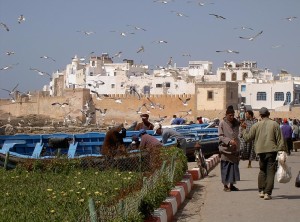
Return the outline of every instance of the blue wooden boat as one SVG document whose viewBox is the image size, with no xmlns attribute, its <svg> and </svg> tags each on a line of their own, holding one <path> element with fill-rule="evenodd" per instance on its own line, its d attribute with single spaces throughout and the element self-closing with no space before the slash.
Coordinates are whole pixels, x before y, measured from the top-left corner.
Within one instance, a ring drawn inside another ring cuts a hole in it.
<svg viewBox="0 0 300 222">
<path fill-rule="evenodd" d="M 55 158 L 59 155 L 68 158 L 102 157 L 101 148 L 103 144 L 105 136 L 105 133 L 101 132 L 88 132 L 90 133 L 74 134 L 59 133 L 53 134 L 42 134 L 36 135 L 22 134 L 18 134 L 10 136 L 0 136 L 0 165 L 4 164 L 5 157 L 9 152 L 9 159 L 14 162 L 18 162 L 30 159 L 48 159 Z M 139 135 L 139 131 L 127 131 L 124 140 L 126 146 L 132 143 L 132 135 Z M 176 138 L 170 140 L 164 146 L 173 146 L 177 144 Z M 54 146 L 49 142 L 56 140 L 58 145 Z M 148 130 L 147 133 L 153 136 L 153 130 Z M 140 150 L 130 150 L 129 153 L 137 152 Z M 155 136 L 159 140 L 161 140 L 161 136 Z M 68 142 L 66 146 L 66 141 Z"/>
<path fill-rule="evenodd" d="M 5 157 L 9 151 L 9 159 L 18 162 L 28 159 L 47 159 L 56 158 L 59 154 L 69 158 L 101 157 L 101 149 L 106 134 L 103 132 L 88 132 L 90 133 L 74 134 L 61 133 L 49 134 L 40 134 L 36 135 L 24 134 L 19 134 L 8 136 L 0 136 L 0 165 L 4 164 Z M 206 129 L 198 124 L 194 124 L 194 127 L 187 127 L 185 128 L 181 127 L 176 129 L 185 136 L 187 143 L 187 147 L 186 152 L 187 156 L 193 158 L 194 156 L 194 150 L 200 142 L 203 152 L 207 156 L 217 152 L 215 145 L 218 139 L 217 133 L 214 129 L 208 128 Z M 125 145 L 128 146 L 131 144 L 133 135 L 139 135 L 139 131 L 130 131 L 126 131 L 126 138 L 124 138 Z M 171 138 L 165 146 L 176 146 L 177 142 L 175 138 Z M 153 130 L 147 130 L 147 133 L 154 136 L 161 141 L 161 136 L 155 135 Z M 61 142 L 55 146 L 49 143 L 54 140 Z M 130 150 L 129 153 L 139 152 L 139 150 Z M 66 144 L 66 140 L 68 140 L 67 146 Z"/>
</svg>

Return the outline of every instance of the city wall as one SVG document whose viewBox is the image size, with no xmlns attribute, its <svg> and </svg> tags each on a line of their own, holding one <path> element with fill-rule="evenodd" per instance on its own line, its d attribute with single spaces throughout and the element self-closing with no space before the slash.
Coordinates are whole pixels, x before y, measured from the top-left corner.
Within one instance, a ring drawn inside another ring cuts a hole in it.
<svg viewBox="0 0 300 222">
<path fill-rule="evenodd" d="M 30 98 L 22 98 L 13 103 L 9 100 L 0 99 L 0 110 L 4 113 L 10 113 L 11 116 L 19 117 L 29 115 L 43 115 L 55 119 L 63 121 L 65 116 L 69 115 L 73 118 L 78 118 L 85 122 L 85 115 L 80 111 L 86 109 L 86 104 L 91 100 L 90 106 L 93 111 L 96 108 L 103 110 L 107 108 L 106 115 L 101 115 L 100 111 L 95 111 L 95 120 L 92 122 L 103 121 L 108 122 L 112 121 L 119 122 L 127 121 L 129 123 L 132 121 L 140 120 L 140 112 L 144 113 L 149 113 L 151 120 L 157 120 L 161 117 L 166 116 L 171 119 L 172 115 L 182 116 L 189 121 L 195 121 L 197 114 L 195 111 L 195 95 L 152 95 L 148 98 L 155 104 L 155 108 L 151 108 L 150 103 L 146 96 L 141 96 L 140 100 L 136 95 L 113 94 L 100 100 L 94 95 L 90 93 L 89 89 L 68 89 L 64 91 L 63 96 L 58 96 L 52 97 L 38 93 Z M 58 105 L 51 105 L 54 103 L 68 103 L 69 105 L 62 107 Z M 179 97 L 184 100 L 190 98 L 185 107 Z M 123 103 L 117 103 L 115 99 L 120 99 Z M 192 109 L 192 114 L 187 113 Z M 142 107 L 144 103 L 147 107 Z M 139 113 L 140 106 L 141 108 Z"/>
<path fill-rule="evenodd" d="M 18 117 L 30 115 L 42 115 L 62 122 L 66 116 L 69 115 L 71 119 L 76 119 L 85 122 L 85 116 L 81 110 L 85 110 L 88 101 L 92 101 L 90 104 L 91 110 L 95 112 L 95 117 L 92 121 L 92 123 L 105 123 L 109 124 L 117 122 L 126 122 L 129 124 L 135 121 L 140 121 L 140 112 L 144 113 L 149 113 L 151 121 L 159 120 L 162 117 L 167 116 L 165 123 L 167 125 L 174 114 L 186 118 L 188 122 L 191 121 L 196 122 L 196 116 L 202 116 L 210 119 L 219 118 L 223 118 L 225 114 L 225 110 L 219 108 L 223 106 L 216 104 L 216 109 L 197 110 L 196 103 L 196 95 L 152 95 L 148 98 L 156 105 L 154 109 L 150 107 L 150 102 L 146 96 L 141 96 L 140 100 L 136 95 L 111 95 L 100 100 L 95 95 L 91 95 L 89 89 L 68 89 L 64 91 L 63 96 L 59 96 L 51 97 L 40 92 L 30 98 L 23 98 L 14 103 L 9 100 L 4 99 L 0 99 L 0 110 L 2 116 L 9 114 L 14 117 Z M 295 107 L 287 112 L 282 111 L 278 112 L 271 111 L 271 117 L 299 118 L 300 114 L 300 107 Z M 186 106 L 179 99 L 179 97 L 184 99 L 190 98 Z M 51 105 L 54 103 L 68 103 L 69 105 L 62 107 L 58 105 Z M 99 111 L 95 111 L 95 107 L 103 111 L 107 109 L 106 114 L 102 115 Z M 117 103 L 115 99 L 120 99 L 123 103 Z M 258 112 L 255 110 L 255 116 L 259 117 Z M 141 105 L 146 104 L 148 110 Z M 187 112 L 192 109 L 191 115 Z M 139 113 L 140 106 L 141 108 Z"/>
</svg>

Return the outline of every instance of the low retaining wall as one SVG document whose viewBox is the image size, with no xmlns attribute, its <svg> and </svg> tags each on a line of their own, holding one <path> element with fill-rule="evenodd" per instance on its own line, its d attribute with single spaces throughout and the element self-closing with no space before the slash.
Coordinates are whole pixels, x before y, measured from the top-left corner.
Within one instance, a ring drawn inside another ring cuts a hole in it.
<svg viewBox="0 0 300 222">
<path fill-rule="evenodd" d="M 192 189 L 193 185 L 193 181 L 196 180 L 202 179 L 199 170 L 199 168 L 193 168 L 186 173 L 181 181 L 177 183 L 175 187 L 170 191 L 170 196 L 165 199 L 162 203 L 159 208 L 154 211 L 151 217 L 145 220 L 145 222 L 171 222 L 178 209 Z M 219 155 L 217 154 L 205 160 L 207 161 L 206 162 L 208 167 L 208 171 L 211 171 L 220 161 Z"/>
</svg>

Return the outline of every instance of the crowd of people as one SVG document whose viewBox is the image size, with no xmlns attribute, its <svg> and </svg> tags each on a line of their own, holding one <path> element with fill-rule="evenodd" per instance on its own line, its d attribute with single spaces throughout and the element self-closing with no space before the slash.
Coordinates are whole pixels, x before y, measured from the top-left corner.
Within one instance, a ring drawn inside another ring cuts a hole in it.
<svg viewBox="0 0 300 222">
<path fill-rule="evenodd" d="M 290 156 L 293 149 L 293 143 L 299 139 L 299 122 L 295 119 L 293 120 L 285 118 L 271 119 L 269 110 L 265 107 L 262 107 L 259 111 L 259 119 L 255 118 L 252 110 L 246 110 L 242 103 L 238 115 L 235 115 L 235 112 L 232 106 L 228 106 L 224 118 L 218 125 L 219 143 L 219 148 L 221 160 L 220 166 L 221 168 L 221 180 L 224 192 L 236 191 L 240 190 L 234 185 L 240 180 L 239 161 L 244 160 L 248 161 L 248 168 L 252 168 L 251 164 L 253 160 L 259 160 L 258 187 L 259 197 L 268 200 L 272 199 L 272 193 L 274 185 L 275 174 L 277 170 L 277 162 L 276 158 L 279 151 L 285 151 Z"/>
<path fill-rule="evenodd" d="M 299 139 L 299 121 L 285 118 L 281 119 L 271 119 L 269 110 L 263 106 L 259 111 L 259 120 L 255 117 L 253 111 L 245 109 L 245 106 L 241 106 L 240 112 L 236 115 L 233 106 L 228 106 L 225 113 L 225 117 L 218 123 L 219 148 L 221 163 L 220 162 L 221 172 L 221 180 L 224 192 L 240 191 L 236 184 L 240 179 L 239 162 L 242 160 L 248 161 L 248 168 L 252 168 L 252 161 L 259 160 L 258 187 L 259 197 L 268 200 L 272 199 L 272 193 L 274 186 L 275 175 L 277 168 L 277 163 L 276 159 L 278 151 L 285 151 L 290 155 L 293 149 L 293 142 Z M 140 116 L 142 121 L 136 125 L 135 129 L 139 133 L 132 136 L 132 142 L 129 146 L 130 149 L 142 149 L 150 150 L 161 147 L 168 142 L 169 138 L 175 138 L 178 143 L 178 147 L 186 152 L 186 141 L 183 135 L 171 128 L 163 128 L 160 123 L 150 123 L 148 114 L 143 114 Z M 126 150 L 123 140 L 126 136 L 126 130 L 122 124 L 113 128 L 108 131 L 103 144 L 102 154 L 113 156 Z M 185 124 L 184 119 L 174 115 L 171 124 Z M 197 117 L 197 123 L 204 123 L 202 117 Z M 153 130 L 153 135 L 148 134 L 146 130 Z M 161 141 L 157 139 L 154 135 L 161 135 Z"/>
</svg>

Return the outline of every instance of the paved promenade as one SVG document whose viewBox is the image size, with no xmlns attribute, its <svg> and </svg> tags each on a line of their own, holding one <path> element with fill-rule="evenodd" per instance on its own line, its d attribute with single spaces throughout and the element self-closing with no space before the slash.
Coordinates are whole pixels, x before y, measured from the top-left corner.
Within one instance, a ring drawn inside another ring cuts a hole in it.
<svg viewBox="0 0 300 222">
<path fill-rule="evenodd" d="M 203 179 L 194 181 L 193 188 L 173 219 L 173 221 L 188 222 L 238 222 L 242 221 L 249 222 L 257 222 L 261 221 L 268 222 L 296 222 L 300 221 L 300 188 L 295 187 L 295 179 L 300 169 L 300 153 L 298 149 L 298 152 L 292 152 L 287 161 L 288 165 L 292 167 L 292 180 L 286 184 L 280 184 L 275 179 L 275 185 L 272 196 L 273 200 L 264 200 L 259 198 L 257 188 L 257 178 L 259 170 L 257 161 L 252 162 L 252 168 L 247 168 L 248 161 L 240 161 L 240 168 L 241 180 L 235 185 L 241 190 L 236 192 L 224 192 L 220 177 L 220 163 L 210 172 L 208 176 Z M 189 163 L 189 168 L 195 167 L 197 163 Z"/>
</svg>

